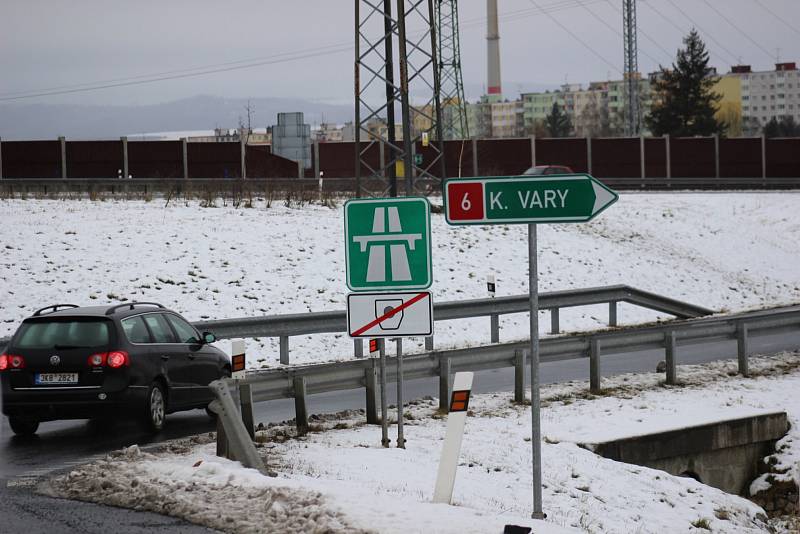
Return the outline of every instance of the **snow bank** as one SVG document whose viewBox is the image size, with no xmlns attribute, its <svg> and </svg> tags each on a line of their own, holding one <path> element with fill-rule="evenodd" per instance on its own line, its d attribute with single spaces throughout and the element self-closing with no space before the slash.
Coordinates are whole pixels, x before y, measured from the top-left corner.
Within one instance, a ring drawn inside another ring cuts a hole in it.
<svg viewBox="0 0 800 534">
<path fill-rule="evenodd" d="M 288 208 L 277 202 L 267 209 L 262 201 L 253 209 L 230 207 L 202 208 L 195 202 L 166 205 L 161 201 L 0 200 L 3 222 L 0 285 L 0 337 L 11 334 L 21 320 L 37 308 L 56 302 L 73 302 L 80 305 L 116 303 L 124 299 L 160 302 L 194 320 L 345 309 L 343 211 L 315 205 Z M 540 291 L 627 284 L 715 309 L 737 310 L 800 300 L 800 245 L 799 192 L 751 193 L 623 194 L 616 205 L 588 224 L 543 225 L 539 231 Z M 451 227 L 436 213 L 432 218 L 435 301 L 487 297 L 485 278 L 490 271 L 497 275 L 498 296 L 527 293 L 527 237 L 525 225 Z M 352 343 L 344 334 L 291 337 L 291 362 L 304 363 L 352 358 Z M 489 341 L 489 318 L 437 323 L 436 342 L 439 347 L 483 344 Z M 562 310 L 561 325 L 566 330 L 594 329 L 605 325 L 608 307 L 598 306 Z M 246 340 L 250 367 L 278 366 L 278 339 Z M 524 314 L 501 317 L 501 340 L 527 338 L 528 322 Z M 619 316 L 621 324 L 655 320 L 659 314 L 623 304 Z M 415 339 L 405 345 L 406 352 L 423 349 L 423 340 Z"/>
<path fill-rule="evenodd" d="M 363 424 L 363 417 L 352 412 L 315 419 L 316 432 L 297 439 L 291 425 L 273 425 L 259 433 L 261 452 L 274 477 L 269 477 L 214 456 L 213 443 L 175 449 L 159 456 L 128 451 L 94 465 L 80 468 L 52 482 L 52 492 L 78 498 L 144 508 L 183 517 L 230 532 L 272 524 L 268 503 L 275 502 L 289 515 L 308 508 L 312 511 L 309 525 L 350 531 L 472 533 L 502 532 L 504 524 L 530 525 L 537 534 L 563 532 L 655 533 L 700 531 L 706 524 L 712 532 L 731 533 L 771 532 L 764 511 L 754 503 L 696 482 L 659 471 L 609 460 L 578 447 L 576 443 L 674 428 L 677 413 L 685 426 L 767 410 L 786 410 L 793 428 L 800 426 L 800 400 L 790 393 L 800 390 L 800 353 L 785 353 L 777 356 L 751 359 L 752 379 L 736 377 L 734 362 L 678 367 L 683 386 L 663 386 L 661 374 L 627 374 L 604 380 L 604 396 L 588 395 L 585 381 L 547 386 L 542 388 L 543 473 L 545 522 L 530 521 L 531 485 L 530 409 L 510 402 L 510 394 L 477 395 L 471 400 L 452 506 L 430 504 L 445 426 L 434 399 L 413 401 L 406 409 L 406 449 L 380 447 L 380 428 Z M 780 462 L 796 465 L 796 441 L 777 453 Z M 302 508 L 289 508 L 294 501 L 306 503 Z"/>
</svg>

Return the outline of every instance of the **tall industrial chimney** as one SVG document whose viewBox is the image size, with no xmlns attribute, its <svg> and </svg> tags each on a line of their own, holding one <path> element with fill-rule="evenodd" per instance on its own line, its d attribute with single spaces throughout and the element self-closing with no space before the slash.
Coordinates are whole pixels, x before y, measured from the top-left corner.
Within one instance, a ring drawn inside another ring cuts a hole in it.
<svg viewBox="0 0 800 534">
<path fill-rule="evenodd" d="M 500 59 L 499 48 L 499 37 L 497 0 L 487 0 L 487 57 L 488 79 L 488 95 L 501 95 Z"/>
</svg>

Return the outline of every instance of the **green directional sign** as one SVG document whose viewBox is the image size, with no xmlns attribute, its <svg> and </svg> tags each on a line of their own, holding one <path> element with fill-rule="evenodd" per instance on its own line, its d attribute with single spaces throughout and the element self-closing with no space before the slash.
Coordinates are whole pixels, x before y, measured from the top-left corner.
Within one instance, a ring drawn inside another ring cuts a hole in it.
<svg viewBox="0 0 800 534">
<path fill-rule="evenodd" d="M 430 205 L 426 198 L 418 197 L 404 197 L 402 198 L 355 199 L 345 203 L 346 276 L 347 285 L 352 291 L 426 289 L 432 282 L 430 223 Z"/>
<path fill-rule="evenodd" d="M 524 176 L 455 179 L 445 181 L 446 220 L 449 224 L 542 223 L 586 222 L 618 200 L 618 194 L 588 174 L 567 175 L 554 175 L 542 177 Z"/>
</svg>

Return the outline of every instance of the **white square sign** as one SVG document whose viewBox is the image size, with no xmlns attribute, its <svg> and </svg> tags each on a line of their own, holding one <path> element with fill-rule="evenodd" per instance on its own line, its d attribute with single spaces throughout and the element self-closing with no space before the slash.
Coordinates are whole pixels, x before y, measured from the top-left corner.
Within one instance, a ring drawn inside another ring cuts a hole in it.
<svg viewBox="0 0 800 534">
<path fill-rule="evenodd" d="M 390 293 L 357 293 L 349 294 L 347 300 L 347 313 L 348 335 L 354 338 L 361 338 L 419 336 L 429 336 L 433 334 L 432 299 L 430 292 L 392 292 Z"/>
</svg>

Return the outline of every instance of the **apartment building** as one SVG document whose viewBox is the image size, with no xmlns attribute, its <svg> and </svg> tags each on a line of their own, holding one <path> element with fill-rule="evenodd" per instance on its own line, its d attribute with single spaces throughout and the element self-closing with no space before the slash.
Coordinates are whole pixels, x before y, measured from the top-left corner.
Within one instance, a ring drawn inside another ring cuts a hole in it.
<svg viewBox="0 0 800 534">
<path fill-rule="evenodd" d="M 793 117 L 795 121 L 800 122 L 800 75 L 795 62 L 775 63 L 775 69 L 770 71 L 753 71 L 749 65 L 736 65 L 726 77 L 738 78 L 740 84 L 742 121 L 745 125 L 749 124 L 758 127 L 762 127 L 773 118 L 779 120 L 785 117 Z"/>
</svg>

